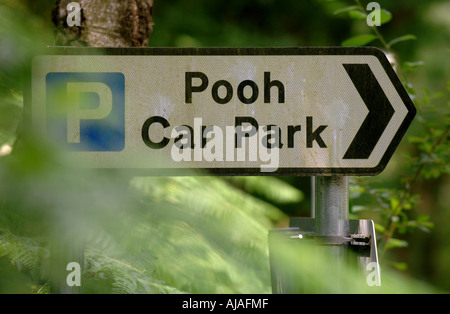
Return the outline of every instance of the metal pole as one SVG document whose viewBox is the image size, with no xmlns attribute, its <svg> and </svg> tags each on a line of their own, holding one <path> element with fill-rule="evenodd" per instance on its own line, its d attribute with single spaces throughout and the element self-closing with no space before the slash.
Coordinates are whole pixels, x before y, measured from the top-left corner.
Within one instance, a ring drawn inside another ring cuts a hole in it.
<svg viewBox="0 0 450 314">
<path fill-rule="evenodd" d="M 315 207 L 316 229 L 316 235 L 323 236 L 349 236 L 349 208 L 348 185 L 348 177 L 344 176 L 337 176 L 327 177 L 323 176 L 315 178 Z"/>
<path fill-rule="evenodd" d="M 311 179 L 311 218 L 315 218 L 315 186 L 316 182 L 315 180 L 315 176 L 312 176 Z"/>
<path fill-rule="evenodd" d="M 341 271 L 347 264 L 347 245 L 343 244 L 338 244 L 338 238 L 349 236 L 349 207 L 348 184 L 348 177 L 344 176 L 334 176 L 330 177 L 323 176 L 315 178 L 315 235 L 326 244 L 319 246 L 325 253 L 330 254 L 333 260 L 330 264 L 330 268 L 335 272 L 336 278 L 339 278 Z M 342 288 L 338 279 L 335 286 L 338 289 Z"/>
</svg>

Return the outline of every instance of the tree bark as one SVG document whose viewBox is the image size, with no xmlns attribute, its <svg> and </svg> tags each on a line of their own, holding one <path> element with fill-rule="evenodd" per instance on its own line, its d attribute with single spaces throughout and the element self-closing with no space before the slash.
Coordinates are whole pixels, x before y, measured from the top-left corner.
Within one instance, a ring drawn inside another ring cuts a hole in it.
<svg viewBox="0 0 450 314">
<path fill-rule="evenodd" d="M 80 46 L 103 47 L 144 47 L 148 45 L 148 39 L 153 29 L 152 10 L 153 4 L 153 0 L 77 0 L 81 8 L 81 25 L 69 27 L 67 23 L 67 5 L 73 0 L 58 0 L 52 12 L 52 19 L 56 27 L 55 42 L 56 46 Z"/>
</svg>

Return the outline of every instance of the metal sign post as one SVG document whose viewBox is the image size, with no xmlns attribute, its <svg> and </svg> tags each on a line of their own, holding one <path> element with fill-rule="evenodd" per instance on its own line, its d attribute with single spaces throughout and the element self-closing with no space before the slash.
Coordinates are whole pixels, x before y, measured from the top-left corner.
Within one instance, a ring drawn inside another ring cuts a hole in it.
<svg viewBox="0 0 450 314">
<path fill-rule="evenodd" d="M 322 237 L 331 244 L 335 241 L 342 243 L 339 238 L 349 236 L 349 208 L 348 185 L 348 177 L 344 176 L 339 176 L 323 177 L 316 177 L 315 202 L 316 236 Z"/>
<path fill-rule="evenodd" d="M 342 273 L 342 269 L 348 266 L 346 255 L 348 254 L 348 247 L 342 244 L 350 237 L 349 226 L 349 204 L 348 181 L 348 177 L 344 176 L 335 176 L 331 177 L 316 177 L 315 182 L 315 236 L 318 243 L 323 244 L 319 247 L 334 259 L 334 263 L 330 265 L 336 274 Z M 337 280 L 336 285 L 340 284 Z"/>
<path fill-rule="evenodd" d="M 150 48 L 130 49 L 54 48 L 33 60 L 32 73 L 33 78 L 25 105 L 31 116 L 29 123 L 36 133 L 61 146 L 66 163 L 78 168 L 124 169 L 139 175 L 183 175 L 197 169 L 208 175 L 286 175 L 315 176 L 314 219 L 291 219 L 291 229 L 273 231 L 290 237 L 296 233 L 311 238 L 334 255 L 334 263 L 341 266 L 348 247 L 362 247 L 362 263 L 377 261 L 375 235 L 372 223 L 365 221 L 349 221 L 348 175 L 375 175 L 384 170 L 417 111 L 382 50 L 367 47 L 353 48 L 318 47 L 313 48 Z M 289 275 L 281 274 L 272 262 L 274 292 L 293 291 L 283 288 L 283 280 L 289 281 Z"/>
</svg>

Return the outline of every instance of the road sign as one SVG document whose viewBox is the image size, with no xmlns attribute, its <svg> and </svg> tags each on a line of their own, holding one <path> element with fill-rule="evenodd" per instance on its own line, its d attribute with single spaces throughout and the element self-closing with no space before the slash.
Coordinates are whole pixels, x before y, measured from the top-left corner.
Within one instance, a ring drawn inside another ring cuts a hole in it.
<svg viewBox="0 0 450 314">
<path fill-rule="evenodd" d="M 61 144 L 67 159 L 88 168 L 111 168 L 144 169 L 156 174 L 178 175 L 189 169 L 203 169 L 210 173 L 228 175 L 376 175 L 384 169 L 415 115 L 414 106 L 383 52 L 375 48 L 149 48 L 139 49 L 51 48 L 47 54 L 35 57 L 32 66 L 31 96 L 29 104 L 33 129 L 52 141 Z"/>
</svg>

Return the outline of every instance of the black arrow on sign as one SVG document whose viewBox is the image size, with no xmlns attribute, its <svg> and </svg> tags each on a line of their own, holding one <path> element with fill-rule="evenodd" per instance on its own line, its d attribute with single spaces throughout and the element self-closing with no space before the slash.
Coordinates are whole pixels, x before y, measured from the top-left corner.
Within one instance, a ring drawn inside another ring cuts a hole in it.
<svg viewBox="0 0 450 314">
<path fill-rule="evenodd" d="M 392 117 L 395 111 L 389 101 L 370 68 L 368 64 L 343 64 L 344 67 L 362 99 L 369 111 L 365 119 L 357 133 L 346 152 L 343 159 L 368 159 L 379 140 Z"/>
</svg>

